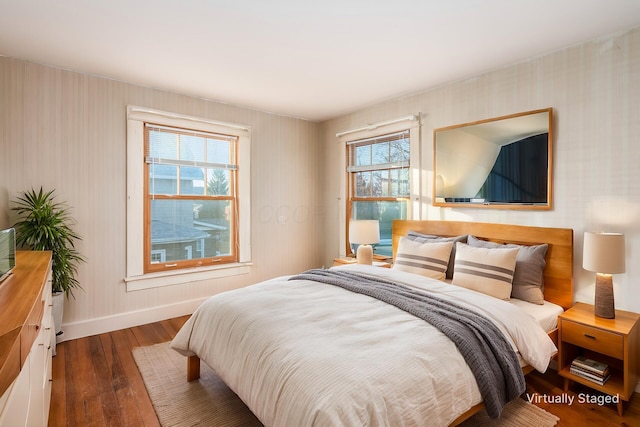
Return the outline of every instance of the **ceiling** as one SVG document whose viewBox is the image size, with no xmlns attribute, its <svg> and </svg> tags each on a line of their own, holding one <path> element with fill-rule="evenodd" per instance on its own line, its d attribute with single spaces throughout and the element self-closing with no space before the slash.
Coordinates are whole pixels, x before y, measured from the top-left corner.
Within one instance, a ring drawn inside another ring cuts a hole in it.
<svg viewBox="0 0 640 427">
<path fill-rule="evenodd" d="M 0 0 L 0 54 L 7 56 L 145 86 L 313 121 L 323 121 L 379 102 L 524 61 L 586 41 L 625 31 L 640 26 L 640 0 L 165 0 Z"/>
</svg>

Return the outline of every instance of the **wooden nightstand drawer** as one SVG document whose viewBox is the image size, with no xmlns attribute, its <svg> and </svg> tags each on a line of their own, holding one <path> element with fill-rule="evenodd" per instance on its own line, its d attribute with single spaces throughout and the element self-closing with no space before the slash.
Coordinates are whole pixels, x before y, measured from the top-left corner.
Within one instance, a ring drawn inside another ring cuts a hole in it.
<svg viewBox="0 0 640 427">
<path fill-rule="evenodd" d="M 562 341 L 571 343 L 583 348 L 588 349 L 623 360 L 624 340 L 623 336 L 615 333 L 577 323 L 570 321 L 562 320 Z"/>
</svg>

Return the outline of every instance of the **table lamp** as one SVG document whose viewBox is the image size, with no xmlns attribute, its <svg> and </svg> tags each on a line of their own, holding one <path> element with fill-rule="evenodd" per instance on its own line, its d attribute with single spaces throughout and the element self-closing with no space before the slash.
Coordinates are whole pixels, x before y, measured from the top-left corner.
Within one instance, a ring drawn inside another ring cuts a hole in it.
<svg viewBox="0 0 640 427">
<path fill-rule="evenodd" d="M 379 243 L 380 239 L 379 224 L 379 220 L 351 220 L 349 224 L 349 240 L 351 244 L 359 244 L 356 255 L 356 262 L 360 264 L 366 264 L 371 265 L 373 261 L 373 249 L 371 244 Z"/>
<path fill-rule="evenodd" d="M 595 315 L 599 317 L 611 319 L 615 318 L 615 308 L 612 275 L 625 272 L 625 242 L 624 235 L 619 233 L 603 233 L 585 232 L 584 236 L 583 259 L 583 268 L 596 273 L 595 296 Z"/>
</svg>

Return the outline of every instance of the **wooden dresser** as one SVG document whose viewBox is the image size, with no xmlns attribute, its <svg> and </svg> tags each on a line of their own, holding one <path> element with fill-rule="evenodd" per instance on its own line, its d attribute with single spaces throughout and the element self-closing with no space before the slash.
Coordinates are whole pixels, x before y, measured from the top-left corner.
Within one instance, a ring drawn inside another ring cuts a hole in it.
<svg viewBox="0 0 640 427">
<path fill-rule="evenodd" d="M 47 426 L 51 394 L 52 345 L 55 339 L 52 316 L 51 285 L 51 253 L 47 251 L 18 251 L 16 257 L 16 266 L 11 275 L 0 284 L 0 427 L 11 426 Z"/>
</svg>

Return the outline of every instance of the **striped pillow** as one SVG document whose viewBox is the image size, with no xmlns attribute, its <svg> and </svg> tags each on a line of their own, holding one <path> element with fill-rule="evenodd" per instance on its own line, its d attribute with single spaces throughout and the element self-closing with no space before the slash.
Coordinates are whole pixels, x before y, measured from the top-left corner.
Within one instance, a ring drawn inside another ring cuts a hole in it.
<svg viewBox="0 0 640 427">
<path fill-rule="evenodd" d="M 511 297 L 523 300 L 540 305 L 544 304 L 544 271 L 546 264 L 545 258 L 548 248 L 548 244 L 526 246 L 511 244 L 504 245 L 479 239 L 469 234 L 467 243 L 473 247 L 496 248 L 520 248 L 516 259 L 516 263 L 512 287 Z"/>
<path fill-rule="evenodd" d="M 452 237 L 445 237 L 434 235 L 429 235 L 420 233 L 413 231 L 409 231 L 406 236 L 408 239 L 416 241 L 422 243 L 429 243 L 446 242 L 450 241 L 454 243 L 452 249 L 446 274 L 446 279 L 452 279 L 453 275 L 455 258 L 455 252 L 456 248 L 455 243 L 458 242 L 467 243 L 467 235 L 464 235 Z"/>
<path fill-rule="evenodd" d="M 452 284 L 463 287 L 504 300 L 509 300 L 512 288 L 512 283 L 515 269 L 516 259 L 519 249 L 515 248 L 493 249 L 472 247 L 466 244 L 457 243 L 454 272 Z"/>
<path fill-rule="evenodd" d="M 439 280 L 443 280 L 445 277 L 451 251 L 453 246 L 453 242 L 431 243 L 421 243 L 402 237 L 399 240 L 398 248 L 393 266 L 393 269 L 421 275 Z"/>
</svg>

